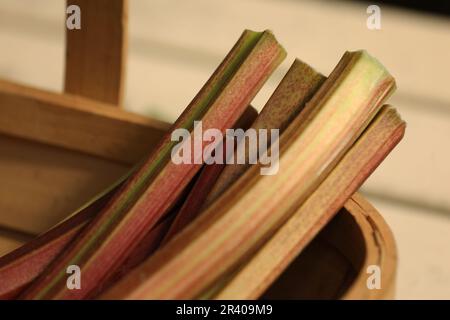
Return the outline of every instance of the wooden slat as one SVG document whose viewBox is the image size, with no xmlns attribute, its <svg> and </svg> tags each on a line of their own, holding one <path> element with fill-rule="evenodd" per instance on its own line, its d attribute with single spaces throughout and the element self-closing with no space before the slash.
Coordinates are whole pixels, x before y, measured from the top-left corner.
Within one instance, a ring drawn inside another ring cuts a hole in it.
<svg viewBox="0 0 450 320">
<path fill-rule="evenodd" d="M 0 224 L 9 228 L 36 234 L 44 231 L 61 220 L 121 176 L 128 168 L 150 152 L 168 128 L 168 124 L 143 117 L 103 103 L 68 94 L 57 94 L 0 80 L 0 140 L 0 174 L 2 181 L 0 188 Z"/>
<path fill-rule="evenodd" d="M 0 186 L 0 225 L 32 234 L 38 234 L 46 230 L 66 217 L 97 194 L 106 188 L 128 170 L 128 166 L 122 165 L 85 154 L 26 140 L 0 135 L 0 175 L 2 179 Z"/>
<path fill-rule="evenodd" d="M 67 6 L 76 5 L 81 8 L 81 30 L 66 30 L 66 54 L 65 87 L 66 92 L 79 95 L 115 105 L 122 105 L 123 100 L 127 41 L 127 11 L 128 5 L 127 0 L 67 0 Z"/>
<path fill-rule="evenodd" d="M 131 113 L 116 108 L 112 108 L 108 105 L 68 94 L 62 95 L 18 85 L 0 80 L 0 132 L 10 135 L 84 152 L 110 160 L 129 164 L 133 164 L 149 151 L 158 142 L 162 135 L 168 128 L 168 124 Z"/>
</svg>

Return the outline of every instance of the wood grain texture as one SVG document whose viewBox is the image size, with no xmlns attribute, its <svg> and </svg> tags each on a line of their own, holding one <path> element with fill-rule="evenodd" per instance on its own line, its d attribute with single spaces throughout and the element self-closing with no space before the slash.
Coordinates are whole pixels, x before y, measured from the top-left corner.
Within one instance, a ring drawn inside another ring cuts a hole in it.
<svg viewBox="0 0 450 320">
<path fill-rule="evenodd" d="M 68 0 L 67 5 L 78 5 L 81 10 L 81 29 L 66 30 L 66 54 L 65 87 L 66 92 L 94 99 L 114 105 L 122 105 L 124 92 L 125 65 L 127 46 L 127 30 L 128 0 Z"/>
<path fill-rule="evenodd" d="M 60 221 L 115 181 L 128 170 L 127 166 L 104 160 L 94 156 L 21 139 L 0 135 L 0 175 L 2 179 L 0 186 L 0 225 L 34 234 L 38 234 L 45 231 Z"/>
<path fill-rule="evenodd" d="M 128 164 L 134 164 L 147 154 L 169 128 L 168 124 L 121 110 L 115 110 L 106 104 L 68 94 L 58 94 L 15 84 L 0 80 L 0 132 L 6 134 L 86 153 L 113 161 Z"/>
<path fill-rule="evenodd" d="M 10 227 L 36 234 L 44 231 L 65 217 L 114 181 L 152 149 L 170 125 L 133 114 L 106 104 L 68 94 L 59 94 L 31 88 L 0 80 L 0 130 L 1 134 L 0 171 L 4 181 L 0 189 L 0 207 L 3 213 L 0 217 L 0 224 Z M 22 200 L 25 193 L 27 201 Z"/>
</svg>

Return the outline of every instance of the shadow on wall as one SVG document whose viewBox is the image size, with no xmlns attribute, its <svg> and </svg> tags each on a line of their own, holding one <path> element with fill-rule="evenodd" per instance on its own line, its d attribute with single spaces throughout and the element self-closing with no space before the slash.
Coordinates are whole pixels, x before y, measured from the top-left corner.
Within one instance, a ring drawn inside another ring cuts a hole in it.
<svg viewBox="0 0 450 320">
<path fill-rule="evenodd" d="M 450 17 L 450 1 L 434 1 L 412 0 L 386 0 L 378 1 L 356 0 L 350 0 L 353 2 L 360 2 L 369 4 L 386 5 L 390 5 L 401 8 L 406 9 L 413 10 L 418 12 L 425 13 L 437 14 L 443 16 Z"/>
</svg>

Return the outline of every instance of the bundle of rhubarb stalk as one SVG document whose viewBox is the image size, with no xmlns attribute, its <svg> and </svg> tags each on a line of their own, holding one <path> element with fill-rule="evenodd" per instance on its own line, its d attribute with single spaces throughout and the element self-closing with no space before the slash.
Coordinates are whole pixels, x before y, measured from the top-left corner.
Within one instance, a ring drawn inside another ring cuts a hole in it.
<svg viewBox="0 0 450 320">
<path fill-rule="evenodd" d="M 145 159 L 115 184 L 50 230 L 0 259 L 0 298 L 7 299 L 185 299 L 208 298 L 234 299 L 258 298 L 333 216 L 403 137 L 405 125 L 393 107 L 382 104 L 395 88 L 395 80 L 380 63 L 364 51 L 346 52 L 328 78 L 296 59 L 259 114 L 249 105 L 252 99 L 286 55 L 271 32 L 244 31 L 227 56 L 160 142 Z M 265 134 L 256 136 L 257 143 L 251 143 L 250 134 L 232 144 L 224 143 L 227 130 L 233 128 L 245 133 L 256 132 Z M 203 132 L 214 132 L 208 139 L 198 139 L 196 131 L 200 122 Z M 79 283 L 72 283 L 71 270 L 79 270 Z M 184 132 L 183 139 L 173 139 L 175 132 Z M 232 157 L 239 157 L 242 161 L 226 161 Z"/>
</svg>

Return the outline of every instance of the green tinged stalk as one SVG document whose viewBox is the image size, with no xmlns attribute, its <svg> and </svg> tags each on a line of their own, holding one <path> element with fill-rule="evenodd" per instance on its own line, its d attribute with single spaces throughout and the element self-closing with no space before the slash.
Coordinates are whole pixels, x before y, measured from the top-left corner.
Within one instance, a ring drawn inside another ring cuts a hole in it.
<svg viewBox="0 0 450 320">
<path fill-rule="evenodd" d="M 102 243 L 112 234 L 122 231 L 113 228 L 123 221 L 126 227 L 127 220 L 134 217 L 127 214 L 148 188 L 152 188 L 151 184 L 155 176 L 159 175 L 161 171 L 170 160 L 170 153 L 176 142 L 170 141 L 170 132 L 162 141 L 157 149 L 149 158 L 146 163 L 122 188 L 106 209 L 88 228 L 79 241 L 70 248 L 68 253 L 56 262 L 55 266 L 48 271 L 30 290 L 23 295 L 24 298 L 45 298 L 63 287 L 58 287 L 67 275 L 61 264 L 71 264 L 80 265 L 84 263 L 88 266 L 90 257 L 96 255 L 98 246 L 101 253 L 106 253 L 106 244 Z M 221 65 L 174 125 L 172 129 L 184 128 L 192 131 L 193 122 L 202 118 L 221 94 L 231 79 L 238 71 L 241 65 L 246 59 L 265 34 L 265 32 L 260 32 L 245 31 L 237 44 Z M 259 86 L 282 59 L 285 54 L 281 47 L 274 41 L 273 36 L 266 34 L 268 42 L 264 44 L 273 43 L 278 49 L 270 51 L 268 57 L 272 62 L 268 65 L 261 65 L 261 73 L 254 84 Z M 246 70 L 254 70 L 258 66 L 259 56 L 253 55 L 254 60 L 247 65 Z M 248 88 L 248 95 L 253 95 L 257 87 L 253 86 Z M 241 107 L 238 103 L 234 108 L 241 113 Z M 230 90 L 227 97 L 233 97 L 234 91 Z M 241 83 L 235 80 L 233 89 Z M 266 46 L 262 46 L 258 52 Z M 234 110 L 230 106 L 230 112 Z M 246 74 L 242 73 L 241 78 Z M 52 272 L 56 273 L 53 277 Z"/>
</svg>

